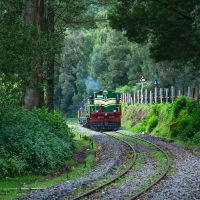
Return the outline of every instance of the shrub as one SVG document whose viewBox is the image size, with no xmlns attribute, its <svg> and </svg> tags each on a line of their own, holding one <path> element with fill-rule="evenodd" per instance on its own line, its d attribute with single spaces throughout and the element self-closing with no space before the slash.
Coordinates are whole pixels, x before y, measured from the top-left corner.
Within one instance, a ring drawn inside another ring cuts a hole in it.
<svg viewBox="0 0 200 200">
<path fill-rule="evenodd" d="M 1 172 L 0 177 L 2 178 L 6 176 L 16 176 L 27 173 L 32 173 L 45 174 L 57 169 L 65 166 L 66 160 L 71 156 L 72 152 L 73 143 L 72 142 L 72 134 L 70 130 L 66 125 L 64 121 L 58 112 L 54 112 L 48 113 L 47 109 L 38 109 L 31 112 L 18 107 L 12 107 L 12 104 L 10 107 L 6 107 L 6 112 L 1 112 L 0 119 L 0 157 L 1 155 L 0 166 Z"/>
<path fill-rule="evenodd" d="M 172 110 L 173 112 L 174 117 L 177 118 L 181 110 L 185 107 L 186 107 L 187 99 L 184 97 L 179 97 L 173 104 Z"/>
<path fill-rule="evenodd" d="M 180 139 L 186 141 L 187 139 L 191 139 L 194 137 L 195 133 L 199 131 L 200 129 L 200 108 L 198 108 L 196 103 L 194 100 L 190 100 L 186 102 L 188 103 L 186 104 L 190 106 L 188 106 L 181 110 L 177 119 L 178 125 L 178 129 L 174 131 L 172 131 L 172 136 L 179 136 Z M 189 111 L 190 109 L 190 113 Z"/>
<path fill-rule="evenodd" d="M 188 111 L 188 113 L 191 113 L 195 111 L 198 107 L 198 102 L 196 100 L 192 99 L 188 99 L 186 103 L 186 107 Z"/>
<path fill-rule="evenodd" d="M 13 177 L 17 175 L 20 175 L 24 173 L 24 169 L 25 169 L 27 165 L 25 161 L 21 160 L 16 157 L 10 157 L 12 158 L 4 159 L 0 159 L 0 170 L 1 168 L 0 175 L 0 179 L 4 177 L 9 176 Z"/>
<path fill-rule="evenodd" d="M 157 126 L 158 122 L 158 117 L 156 116 L 151 116 L 148 121 L 147 124 L 147 130 L 148 132 L 152 132 L 155 127 Z"/>
<path fill-rule="evenodd" d="M 133 132 L 140 133 L 146 130 L 147 123 L 145 119 L 144 121 L 143 121 L 140 123 L 139 123 L 135 126 L 133 130 L 135 131 Z"/>
<path fill-rule="evenodd" d="M 194 137 L 193 140 L 195 144 L 196 142 L 196 144 L 200 143 L 200 132 L 197 132 Z"/>
<path fill-rule="evenodd" d="M 62 139 L 67 140 L 71 140 L 71 136 L 73 135 L 69 128 L 66 124 L 65 120 L 62 118 L 61 114 L 57 111 L 53 111 L 49 112 L 47 108 L 44 108 L 40 109 L 35 109 L 32 111 L 36 114 L 39 119 L 47 123 L 48 131 L 55 134 Z M 69 134 L 66 134 L 67 133 Z"/>
<path fill-rule="evenodd" d="M 153 105 L 151 115 L 153 115 L 158 116 L 159 112 L 159 105 L 155 104 L 157 105 Z"/>
</svg>

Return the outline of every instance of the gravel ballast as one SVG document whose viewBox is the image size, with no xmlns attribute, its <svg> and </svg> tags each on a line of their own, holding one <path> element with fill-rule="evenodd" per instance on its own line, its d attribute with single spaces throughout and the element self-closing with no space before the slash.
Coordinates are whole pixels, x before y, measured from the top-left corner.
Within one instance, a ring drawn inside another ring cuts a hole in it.
<svg viewBox="0 0 200 200">
<path fill-rule="evenodd" d="M 113 199 L 117 200 L 124 199 L 129 199 L 135 194 L 139 192 L 145 187 L 146 187 L 151 184 L 160 173 L 162 173 L 162 170 L 165 166 L 160 165 L 157 160 L 156 161 L 153 157 L 153 153 L 158 149 L 152 147 L 152 145 L 146 144 L 141 144 L 136 141 L 129 138 L 123 137 L 123 139 L 132 144 L 134 144 L 134 147 L 137 154 L 135 164 L 131 170 L 123 177 L 123 181 L 119 182 L 116 188 L 115 183 L 110 185 L 99 192 L 99 193 L 91 195 L 84 199 Z M 117 180 L 116 183 L 118 182 Z"/>
<path fill-rule="evenodd" d="M 145 200 L 149 199 L 154 200 L 195 200 L 200 199 L 200 158 L 192 154 L 191 152 L 176 145 L 146 134 L 135 134 L 121 130 L 121 133 L 125 134 L 146 140 L 155 144 L 166 151 L 170 157 L 171 161 L 171 168 L 167 175 L 157 184 L 144 194 L 137 198 L 139 200 Z M 59 199 L 62 197 L 66 197 L 74 193 L 79 188 L 85 188 L 92 183 L 110 173 L 121 165 L 128 151 L 126 146 L 101 133 L 83 128 L 79 128 L 81 132 L 88 132 L 93 138 L 95 143 L 99 146 L 98 159 L 99 159 L 91 173 L 90 173 L 76 181 L 67 181 L 53 186 L 43 190 L 30 193 L 18 199 Z M 152 158 L 151 153 L 151 149 L 144 145 L 137 143 L 135 146 L 137 153 L 142 154 L 142 163 L 137 169 L 133 169 L 125 175 L 127 179 L 118 185 L 112 186 L 108 186 L 97 193 L 93 194 L 86 198 L 95 200 L 98 199 L 112 199 L 117 200 L 124 199 L 131 196 L 135 192 L 143 186 L 150 185 L 150 177 L 153 176 L 158 175 L 159 171 L 158 168 L 160 167 L 155 159 Z"/>
<path fill-rule="evenodd" d="M 148 199 L 157 200 L 181 200 L 179 199 L 195 200 L 200 199 L 200 158 L 194 155 L 188 151 L 174 144 L 167 142 L 161 140 L 161 139 L 144 134 L 133 134 L 127 131 L 122 131 L 122 132 L 132 136 L 147 140 L 157 145 L 166 150 L 169 154 L 172 160 L 172 166 L 169 172 L 166 177 L 162 180 L 149 191 L 137 199 L 144 200 Z"/>
<path fill-rule="evenodd" d="M 80 127 L 80 132 L 88 132 L 89 134 L 97 145 L 100 150 L 98 153 L 98 158 L 99 160 L 94 167 L 91 173 L 87 174 L 87 176 L 82 177 L 81 176 L 79 180 L 73 181 L 66 181 L 43 190 L 39 190 L 35 192 L 32 192 L 26 195 L 19 198 L 17 198 L 21 200 L 30 199 L 59 199 L 62 197 L 70 195 L 79 188 L 82 188 L 99 179 L 110 173 L 121 165 L 126 155 L 127 147 L 120 143 L 101 133 Z"/>
</svg>

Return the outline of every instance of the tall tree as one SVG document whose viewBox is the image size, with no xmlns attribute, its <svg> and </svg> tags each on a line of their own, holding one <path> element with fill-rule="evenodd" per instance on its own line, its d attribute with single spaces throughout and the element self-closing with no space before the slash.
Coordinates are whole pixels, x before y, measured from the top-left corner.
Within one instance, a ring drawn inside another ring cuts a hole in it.
<svg viewBox="0 0 200 200">
<path fill-rule="evenodd" d="M 150 49 L 151 57 L 158 61 L 162 61 L 169 60 L 167 61 L 177 60 L 180 62 L 185 62 L 192 61 L 194 64 L 199 62 L 200 44 L 199 46 L 200 37 L 199 30 L 198 21 L 200 13 L 199 10 L 199 0 L 190 1 L 170 0 L 133 0 L 129 1 L 125 0 L 119 0 L 117 5 L 110 14 L 109 17 L 112 27 L 121 30 L 126 30 L 128 37 L 132 40 L 140 43 L 146 41 L 150 41 L 151 45 Z"/>
<path fill-rule="evenodd" d="M 30 110 L 34 107 L 40 107 L 44 106 L 44 97 L 43 80 L 42 73 L 43 73 L 42 69 L 43 65 L 43 58 L 41 53 L 38 53 L 34 60 L 36 60 L 34 69 L 33 70 L 30 75 L 29 74 L 31 80 L 32 79 L 31 83 L 26 90 L 25 99 L 25 108 Z M 26 3 L 26 8 L 25 21 L 29 23 L 30 26 L 34 26 L 36 28 L 36 32 L 34 38 L 36 45 L 37 49 L 40 50 L 41 48 L 41 39 L 45 24 L 44 17 L 44 0 L 37 0 L 33 1 L 29 0 Z"/>
</svg>

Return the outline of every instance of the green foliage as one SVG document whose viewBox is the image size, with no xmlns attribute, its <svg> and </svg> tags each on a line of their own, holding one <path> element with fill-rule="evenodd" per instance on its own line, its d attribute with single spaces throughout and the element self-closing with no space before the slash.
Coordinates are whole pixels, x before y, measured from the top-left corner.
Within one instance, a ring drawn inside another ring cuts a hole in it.
<svg viewBox="0 0 200 200">
<path fill-rule="evenodd" d="M 120 87 L 116 89 L 116 92 L 123 93 L 132 93 L 133 92 L 133 88 L 127 85 Z"/>
<path fill-rule="evenodd" d="M 157 105 L 153 105 L 152 108 L 151 115 L 153 115 L 158 116 L 160 108 L 160 105 L 156 104 Z"/>
<path fill-rule="evenodd" d="M 146 0 L 141 1 L 133 0 L 134 1 L 119 0 L 115 7 L 109 15 L 109 18 L 111 22 L 111 26 L 119 30 L 126 30 L 128 37 L 132 40 L 142 43 L 148 39 L 151 41 L 151 45 L 150 49 L 151 55 L 156 61 L 173 60 L 187 61 L 198 60 L 198 53 L 196 53 L 200 51 L 199 45 L 197 42 L 199 39 L 199 17 L 196 17 L 199 9 L 199 5 L 198 1 L 190 1 L 168 0 L 170 1 L 162 0 L 158 2 Z M 189 47 L 190 51 L 189 55 L 184 49 Z"/>
<path fill-rule="evenodd" d="M 187 101 L 186 97 L 182 96 L 184 97 L 180 97 L 174 102 L 172 110 L 173 110 L 174 117 L 177 118 L 179 113 L 180 113 L 180 112 L 186 105 Z"/>
<path fill-rule="evenodd" d="M 177 129 L 173 130 L 172 132 L 172 136 L 175 136 L 180 137 L 181 140 L 185 141 L 189 139 L 193 139 L 195 135 L 200 129 L 200 108 L 196 100 L 188 99 L 183 100 L 183 98 L 180 99 L 178 99 L 174 104 L 176 112 L 176 120 L 178 125 Z"/>
<path fill-rule="evenodd" d="M 200 132 L 197 132 L 194 137 L 193 139 L 196 144 L 199 144 L 200 142 Z"/>
<path fill-rule="evenodd" d="M 184 97 L 179 97 L 174 103 L 170 104 L 145 105 L 126 106 L 123 111 L 124 113 L 122 119 L 122 126 L 131 130 L 135 132 L 139 132 L 146 131 L 151 132 L 151 134 L 162 137 L 173 138 L 186 142 L 187 141 L 191 141 L 198 144 L 199 140 L 200 122 L 200 107 L 197 101 L 193 99 L 188 99 Z M 127 124 L 127 120 L 129 123 Z"/>
<path fill-rule="evenodd" d="M 136 83 L 135 86 L 129 86 L 127 85 L 116 88 L 116 92 L 123 93 L 130 93 L 137 92 L 137 90 L 141 90 L 141 88 L 143 88 L 143 90 L 148 89 L 152 89 L 153 84 L 150 82 L 145 82 L 142 87 L 142 85 L 142 83 Z"/>
<path fill-rule="evenodd" d="M 1 28 L 0 37 L 0 52 L 2 52 L 0 55 L 0 71 L 1 71 L 0 75 L 4 74 L 10 79 L 25 81 L 23 80 L 27 80 L 27 76 L 30 72 L 31 68 L 32 68 L 34 63 L 34 59 L 37 53 L 36 44 L 34 40 L 33 36 L 35 32 L 34 28 L 27 25 L 23 22 L 20 14 L 23 12 L 24 4 L 21 0 L 14 3 L 10 1 L 4 1 L 0 3 L 0 30 Z"/>
<path fill-rule="evenodd" d="M 42 108 L 44 109 L 37 109 L 33 110 L 34 114 L 35 112 L 41 121 L 42 120 L 47 123 L 47 127 L 49 127 L 48 131 L 55 134 L 56 135 L 62 139 L 67 141 L 70 140 L 70 136 L 72 136 L 72 134 L 68 126 L 66 126 L 66 122 L 65 121 L 62 117 L 58 111 L 53 111 L 49 112 L 47 108 Z M 66 134 L 67 133 L 69 134 Z"/>
<path fill-rule="evenodd" d="M 56 107 L 64 113 L 68 110 L 68 115 L 72 114 L 75 115 L 75 108 L 74 104 L 77 104 L 88 96 L 90 92 L 100 89 L 116 89 L 122 92 L 124 91 L 131 92 L 141 89 L 142 85 L 138 82 L 143 74 L 147 80 L 152 80 L 156 78 L 156 73 L 158 69 L 155 63 L 150 59 L 148 45 L 140 45 L 129 42 L 123 33 L 113 30 L 107 26 L 100 26 L 94 30 L 87 30 L 75 31 L 67 29 L 64 44 L 61 55 L 62 67 L 57 70 L 56 75 Z M 148 81 L 143 84 L 145 90 L 152 88 L 152 81 Z"/>
<path fill-rule="evenodd" d="M 146 131 L 147 123 L 147 121 L 145 120 L 143 121 L 142 122 L 137 124 L 133 129 L 134 132 L 139 133 Z"/>
<path fill-rule="evenodd" d="M 147 130 L 148 132 L 152 132 L 155 127 L 157 126 L 158 122 L 158 117 L 156 116 L 152 116 L 148 119 L 147 126 Z"/>
<path fill-rule="evenodd" d="M 27 166 L 26 162 L 22 160 L 18 160 L 17 156 L 16 158 L 10 157 L 12 158 L 4 159 L 0 159 L 0 168 L 1 170 L 0 179 L 5 176 L 10 176 L 12 177 L 22 175 Z"/>
<path fill-rule="evenodd" d="M 197 101 L 193 99 L 187 99 L 186 105 L 188 112 L 189 113 L 193 113 L 198 107 L 199 106 Z"/>
<path fill-rule="evenodd" d="M 18 107 L 9 99 L 3 98 L 1 96 L 0 101 L 1 106 L 0 115 L 0 153 L 1 157 L 0 162 L 0 168 L 2 169 L 0 172 L 0 178 L 8 176 L 14 176 L 21 175 L 27 173 L 48 173 L 52 171 L 65 166 L 66 159 L 70 157 L 72 152 L 73 143 L 72 142 L 72 135 L 70 130 L 65 124 L 65 122 L 60 115 L 56 112 L 49 113 L 46 109 L 39 110 L 35 110 L 32 112 L 30 112 Z"/>
</svg>

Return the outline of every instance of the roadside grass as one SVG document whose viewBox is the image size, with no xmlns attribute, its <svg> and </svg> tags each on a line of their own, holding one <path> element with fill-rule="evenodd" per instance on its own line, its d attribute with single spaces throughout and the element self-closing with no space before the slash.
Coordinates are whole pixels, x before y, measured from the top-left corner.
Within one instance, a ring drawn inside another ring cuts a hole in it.
<svg viewBox="0 0 200 200">
<path fill-rule="evenodd" d="M 0 199 L 5 200 L 10 200 L 20 196 L 31 190 L 29 189 L 34 188 L 46 188 L 65 181 L 79 179 L 80 177 L 85 175 L 91 171 L 95 161 L 95 156 L 96 146 L 88 136 L 82 137 L 81 138 L 79 134 L 75 134 L 74 141 L 75 139 L 75 149 L 74 154 L 78 154 L 81 152 L 86 150 L 87 154 L 86 157 L 83 162 L 79 163 L 75 162 L 72 157 L 71 159 L 66 161 L 66 165 L 70 170 L 68 171 L 62 172 L 55 172 L 50 175 L 27 175 L 19 177 L 13 178 L 8 178 L 1 180 L 0 181 Z M 26 188 L 24 189 L 19 189 L 21 188 Z"/>
<path fill-rule="evenodd" d="M 71 124 L 74 125 L 79 123 L 79 122 L 78 118 L 65 118 L 65 120 L 67 124 Z"/>
<path fill-rule="evenodd" d="M 146 147 L 152 147 L 154 150 L 155 147 L 151 144 L 150 144 L 147 142 L 141 140 L 135 137 L 131 137 L 131 136 L 124 134 L 122 134 L 118 133 L 120 134 L 116 133 L 118 134 L 114 133 L 119 137 L 126 138 L 136 142 L 139 144 L 140 144 Z"/>
<path fill-rule="evenodd" d="M 166 163 L 167 160 L 165 156 L 160 150 L 155 150 L 157 151 L 153 151 L 152 154 L 153 158 L 157 161 L 162 165 Z"/>
<path fill-rule="evenodd" d="M 196 156 L 200 157 L 200 144 L 194 144 L 194 142 L 190 141 L 183 142 L 183 141 L 178 140 L 174 140 L 173 143 L 179 146 L 187 149 L 192 150 L 192 151 Z"/>
<path fill-rule="evenodd" d="M 128 162 L 124 163 L 120 166 L 113 169 L 112 173 L 109 173 L 101 178 L 93 182 L 89 185 L 87 185 L 87 189 L 84 187 L 78 188 L 77 187 L 75 197 L 73 193 L 71 196 L 68 196 L 68 199 L 73 199 L 78 196 L 85 193 L 85 192 L 93 189 L 107 183 L 109 181 L 116 177 L 129 167 L 131 160 L 132 160 L 130 156 L 128 156 Z M 121 177 L 115 181 L 110 185 L 105 186 L 105 188 L 101 189 L 100 188 L 100 192 L 102 189 L 102 193 L 105 189 L 116 188 L 125 183 L 131 179 L 131 177 Z M 137 166 L 139 165 L 142 166 L 139 163 Z M 114 139 L 115 141 L 115 138 Z M 141 160 L 141 157 L 140 158 Z"/>
</svg>

